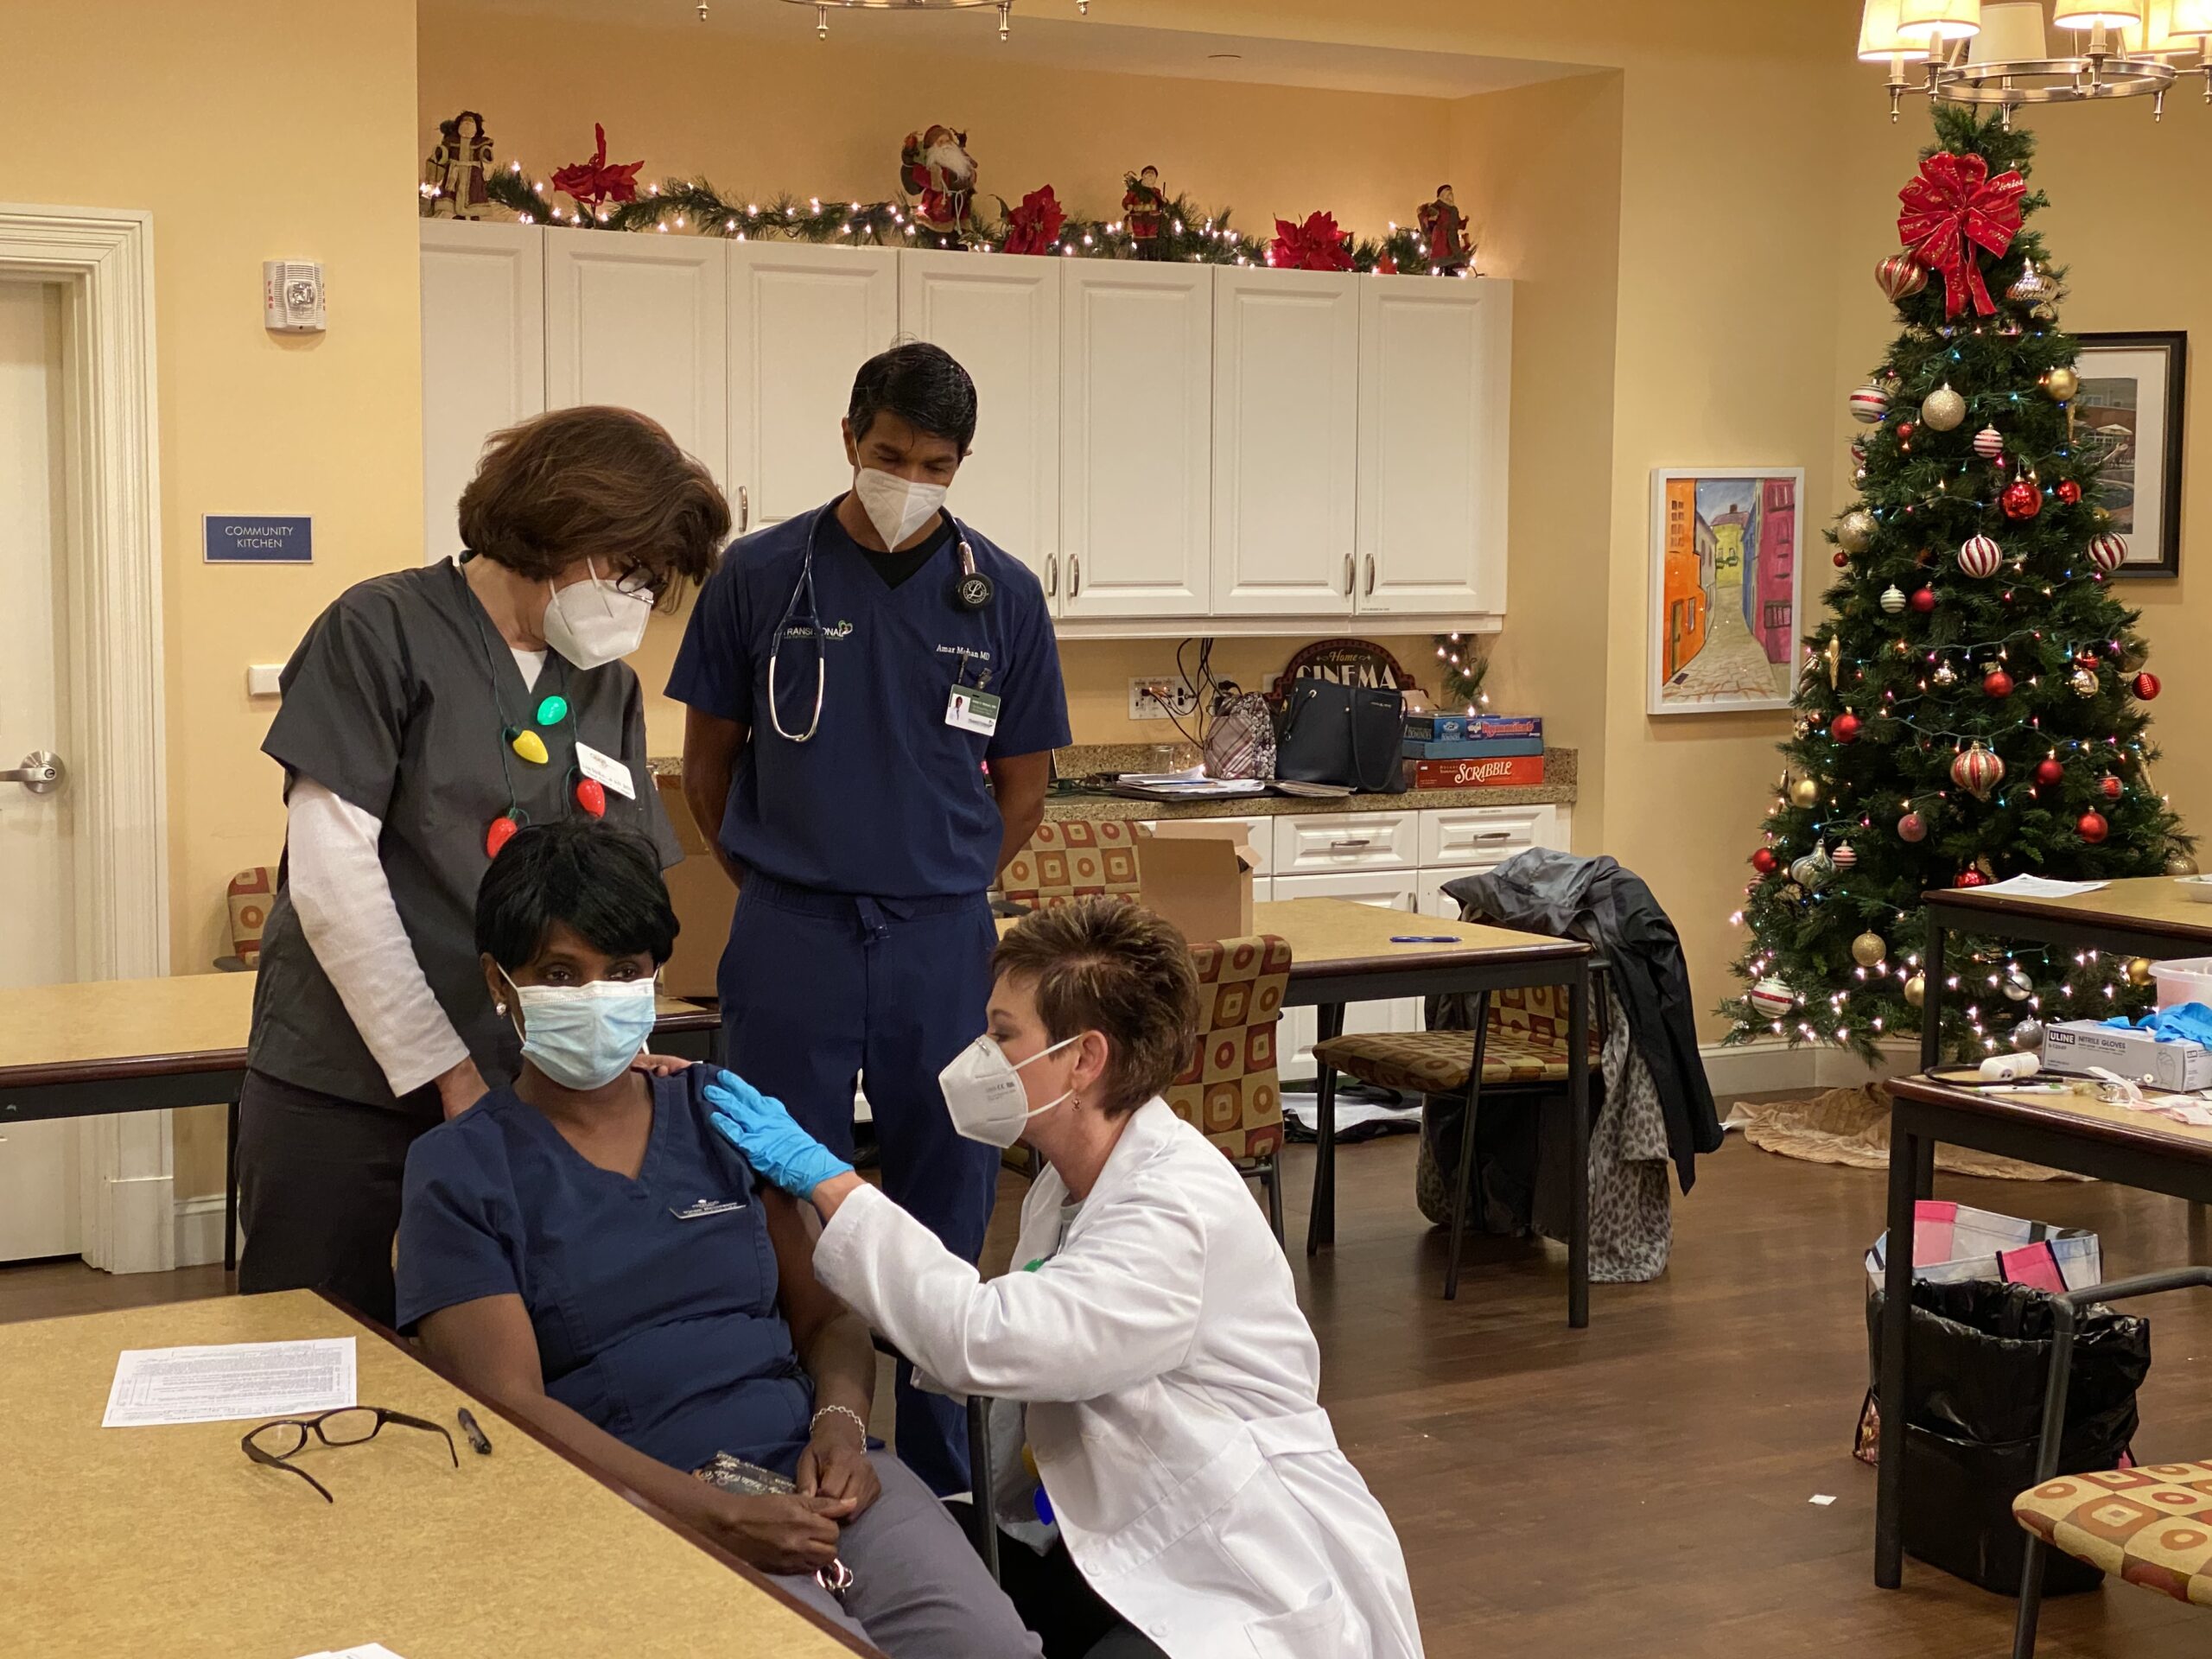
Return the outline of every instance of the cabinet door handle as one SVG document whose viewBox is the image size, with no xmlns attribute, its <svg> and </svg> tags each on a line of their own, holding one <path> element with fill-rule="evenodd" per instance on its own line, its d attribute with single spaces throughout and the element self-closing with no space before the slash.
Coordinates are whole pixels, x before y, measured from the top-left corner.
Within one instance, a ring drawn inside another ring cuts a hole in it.
<svg viewBox="0 0 2212 1659">
<path fill-rule="evenodd" d="M 1070 594 L 1071 599 L 1080 595 L 1080 556 L 1071 555 L 1070 562 L 1071 583 Z"/>
<path fill-rule="evenodd" d="M 1047 568 L 1047 593 L 1050 597 L 1058 597 L 1058 564 L 1057 554 L 1048 555 Z"/>
<path fill-rule="evenodd" d="M 1344 560 L 1344 590 L 1347 596 L 1351 596 L 1355 591 L 1355 556 L 1348 553 Z"/>
<path fill-rule="evenodd" d="M 1474 841 L 1480 842 L 1504 842 L 1512 839 L 1512 831 L 1499 830 L 1481 833 L 1472 837 Z"/>
<path fill-rule="evenodd" d="M 1376 575 L 1376 566 L 1374 556 L 1370 554 L 1365 557 L 1365 579 L 1363 593 L 1367 596 L 1371 596 L 1375 591 Z"/>
<path fill-rule="evenodd" d="M 1351 850 L 1367 847 L 1372 843 L 1370 838 L 1359 838 L 1356 839 L 1340 839 L 1331 842 L 1331 850 Z"/>
<path fill-rule="evenodd" d="M 750 510 L 749 502 L 749 491 L 746 486 L 741 484 L 739 490 L 740 519 L 739 532 L 741 536 L 746 533 L 749 528 Z"/>
</svg>

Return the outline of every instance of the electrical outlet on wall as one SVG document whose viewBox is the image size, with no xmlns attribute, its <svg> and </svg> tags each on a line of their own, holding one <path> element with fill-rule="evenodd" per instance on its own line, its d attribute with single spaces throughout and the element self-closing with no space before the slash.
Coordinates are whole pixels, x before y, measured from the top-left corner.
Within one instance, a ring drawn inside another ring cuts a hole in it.
<svg viewBox="0 0 2212 1659">
<path fill-rule="evenodd" d="M 1198 703 L 1196 694 L 1177 677 L 1134 677 L 1128 682 L 1128 716 L 1132 721 L 1166 720 L 1172 715 L 1185 720 L 1196 713 Z"/>
</svg>

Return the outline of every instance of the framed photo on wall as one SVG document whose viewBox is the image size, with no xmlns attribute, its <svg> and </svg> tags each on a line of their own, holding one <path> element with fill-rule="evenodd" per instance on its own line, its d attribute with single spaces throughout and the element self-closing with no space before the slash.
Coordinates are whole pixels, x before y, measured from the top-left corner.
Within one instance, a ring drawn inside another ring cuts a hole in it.
<svg viewBox="0 0 2212 1659">
<path fill-rule="evenodd" d="M 2184 429 L 2187 337 L 2184 331 L 2147 333 L 2089 333 L 2075 335 L 2081 347 L 2076 366 L 2080 385 L 2074 405 L 2077 435 L 2095 442 L 2104 455 L 2099 499 L 2112 516 L 2112 530 L 2127 542 L 2128 555 L 2113 574 L 2119 576 L 2177 576 Z"/>
<path fill-rule="evenodd" d="M 1790 706 L 1802 613 L 1803 472 L 1800 467 L 1655 468 L 1652 486 L 1648 686 L 1648 713 L 1667 715 L 1777 709 Z"/>
</svg>

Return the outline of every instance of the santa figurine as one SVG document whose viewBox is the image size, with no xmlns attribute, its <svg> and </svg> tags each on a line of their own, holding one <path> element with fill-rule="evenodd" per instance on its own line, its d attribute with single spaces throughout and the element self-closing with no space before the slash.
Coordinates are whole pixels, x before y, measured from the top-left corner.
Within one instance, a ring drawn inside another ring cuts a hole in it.
<svg viewBox="0 0 2212 1659">
<path fill-rule="evenodd" d="M 1439 187 L 1436 199 L 1419 209 L 1418 225 L 1433 270 L 1444 275 L 1465 272 L 1471 264 L 1472 251 L 1466 219 L 1458 208 L 1452 186 L 1446 184 Z"/>
<path fill-rule="evenodd" d="M 1166 257 L 1160 238 L 1167 204 L 1157 167 L 1147 165 L 1138 174 L 1126 175 L 1127 189 L 1122 203 L 1138 258 L 1156 259 Z"/>
<path fill-rule="evenodd" d="M 934 124 L 924 131 L 908 134 L 902 150 L 901 186 L 913 201 L 912 218 L 918 227 L 944 236 L 963 238 L 976 229 L 972 205 L 978 168 L 965 149 L 966 134 Z"/>
<path fill-rule="evenodd" d="M 422 192 L 422 214 L 427 218 L 448 214 L 458 219 L 475 219 L 491 203 L 486 181 L 493 163 L 492 143 L 484 130 L 482 117 L 474 111 L 465 111 L 439 124 L 439 140 L 426 160 Z M 463 124 L 467 123 L 470 130 L 464 134 Z"/>
</svg>

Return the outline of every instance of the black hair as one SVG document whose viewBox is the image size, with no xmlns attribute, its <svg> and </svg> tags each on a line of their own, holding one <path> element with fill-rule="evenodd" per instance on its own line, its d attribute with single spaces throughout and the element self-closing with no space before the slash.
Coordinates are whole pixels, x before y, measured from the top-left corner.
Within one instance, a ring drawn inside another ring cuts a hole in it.
<svg viewBox="0 0 2212 1659">
<path fill-rule="evenodd" d="M 648 955 L 658 967 L 670 957 L 679 927 L 652 845 L 641 836 L 594 820 L 573 819 L 521 829 L 500 849 L 480 886 L 475 909 L 475 946 L 509 971 L 524 966 L 537 955 L 553 924 L 564 924 L 608 956 Z"/>
<path fill-rule="evenodd" d="M 977 423 L 977 395 L 972 380 L 963 366 L 942 347 L 925 341 L 906 341 L 866 361 L 855 375 L 848 416 L 855 442 L 864 438 L 878 413 L 894 413 L 921 433 L 954 441 L 963 456 L 969 452 Z"/>
</svg>

